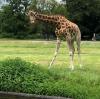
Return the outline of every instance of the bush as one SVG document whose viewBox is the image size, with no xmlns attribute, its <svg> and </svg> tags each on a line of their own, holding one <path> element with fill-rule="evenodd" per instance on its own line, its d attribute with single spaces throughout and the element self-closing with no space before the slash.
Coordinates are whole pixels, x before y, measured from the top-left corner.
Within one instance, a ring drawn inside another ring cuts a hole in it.
<svg viewBox="0 0 100 99">
<path fill-rule="evenodd" d="M 58 96 L 71 97 L 74 99 L 99 99 L 100 95 L 99 93 L 100 91 L 100 79 L 99 75 L 95 74 L 89 70 L 84 71 L 84 70 L 79 71 L 79 70 L 71 72 L 69 70 L 65 72 L 65 69 L 64 71 L 56 69 L 52 69 L 48 70 L 37 65 L 38 64 L 32 64 L 34 63 L 27 62 L 19 58 L 14 58 L 16 59 L 7 59 L 3 61 L 0 62 L 0 90 L 3 91 L 7 91 L 22 92 L 35 94 L 42 95 L 49 95 Z M 91 78 L 90 76 L 91 74 Z"/>
<path fill-rule="evenodd" d="M 33 91 L 31 90 L 35 90 L 35 88 L 39 85 L 37 84 L 42 83 L 48 79 L 49 79 L 49 75 L 45 72 L 44 71 L 46 70 L 44 70 L 36 65 L 37 64 L 32 64 L 28 62 L 26 62 L 18 58 L 14 59 L 8 59 L 1 62 L 0 63 L 0 90 L 7 91 L 12 91 L 25 92 L 29 92 L 29 93 Z"/>
</svg>

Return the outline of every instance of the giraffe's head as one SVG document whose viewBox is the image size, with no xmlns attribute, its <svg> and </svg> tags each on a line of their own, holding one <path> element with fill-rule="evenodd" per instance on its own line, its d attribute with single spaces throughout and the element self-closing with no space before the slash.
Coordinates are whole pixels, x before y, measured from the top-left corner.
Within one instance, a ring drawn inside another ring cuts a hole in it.
<svg viewBox="0 0 100 99">
<path fill-rule="evenodd" d="M 35 12 L 31 10 L 29 10 L 27 14 L 28 18 L 29 16 L 30 22 L 30 23 L 34 23 L 36 19 L 35 15 L 36 17 L 36 12 Z"/>
</svg>

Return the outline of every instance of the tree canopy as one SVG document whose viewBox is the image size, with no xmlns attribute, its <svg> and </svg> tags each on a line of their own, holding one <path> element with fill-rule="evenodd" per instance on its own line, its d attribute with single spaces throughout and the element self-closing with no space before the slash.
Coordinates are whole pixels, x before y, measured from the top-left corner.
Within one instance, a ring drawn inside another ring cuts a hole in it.
<svg viewBox="0 0 100 99">
<path fill-rule="evenodd" d="M 87 39 L 91 39 L 93 35 L 93 33 L 100 33 L 100 0 L 63 0 L 61 1 L 63 2 L 59 3 L 55 0 L 7 0 L 9 3 L 1 8 L 0 13 L 0 37 L 21 38 L 19 39 L 34 38 L 44 38 L 48 39 L 51 38 L 55 38 L 54 28 L 55 30 L 55 28 L 48 24 L 42 23 L 37 23 L 34 25 L 30 24 L 28 19 L 26 15 L 25 14 L 27 10 L 27 7 L 29 7 L 35 11 L 37 11 L 41 13 L 50 14 L 58 14 L 66 16 L 68 19 L 76 23 L 80 27 L 82 34 L 82 36 L 83 40 L 85 36 L 89 36 L 88 37 Z"/>
</svg>

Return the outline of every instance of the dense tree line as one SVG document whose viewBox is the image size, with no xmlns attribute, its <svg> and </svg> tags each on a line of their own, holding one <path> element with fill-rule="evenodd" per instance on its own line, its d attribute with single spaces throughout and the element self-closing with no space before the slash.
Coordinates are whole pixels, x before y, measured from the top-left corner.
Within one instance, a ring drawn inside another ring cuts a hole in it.
<svg viewBox="0 0 100 99">
<path fill-rule="evenodd" d="M 0 37 L 18 38 L 22 39 L 31 38 L 42 38 L 46 39 L 55 38 L 54 27 L 48 24 L 40 22 L 33 25 L 29 23 L 29 20 L 25 13 L 26 13 L 27 9 L 27 7 L 29 7 L 35 11 L 37 11 L 41 13 L 48 14 L 60 14 L 65 16 L 70 20 L 76 23 L 80 27 L 82 34 L 82 38 L 87 37 L 87 39 L 91 39 L 93 35 L 93 33 L 100 33 L 100 0 L 62 0 L 62 3 L 58 3 L 57 1 L 53 0 L 7 0 L 9 3 L 1 8 L 0 13 Z"/>
<path fill-rule="evenodd" d="M 89 37 L 86 39 L 91 39 L 93 35 L 93 33 L 100 33 L 100 0 L 63 0 L 66 1 L 66 5 L 67 9 L 70 13 L 69 12 L 69 17 L 71 20 L 76 22 L 79 26 L 82 32 L 82 37 L 87 37 L 85 36 Z"/>
</svg>

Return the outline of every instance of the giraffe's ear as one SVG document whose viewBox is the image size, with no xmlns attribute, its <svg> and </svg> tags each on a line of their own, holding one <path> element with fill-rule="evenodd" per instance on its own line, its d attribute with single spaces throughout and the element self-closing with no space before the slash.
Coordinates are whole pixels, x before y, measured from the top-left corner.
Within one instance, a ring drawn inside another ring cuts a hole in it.
<svg viewBox="0 0 100 99">
<path fill-rule="evenodd" d="M 37 12 L 34 11 L 33 14 L 35 17 L 37 14 Z"/>
<path fill-rule="evenodd" d="M 37 13 L 38 12 L 30 11 L 30 15 L 33 16 L 35 16 Z"/>
</svg>

